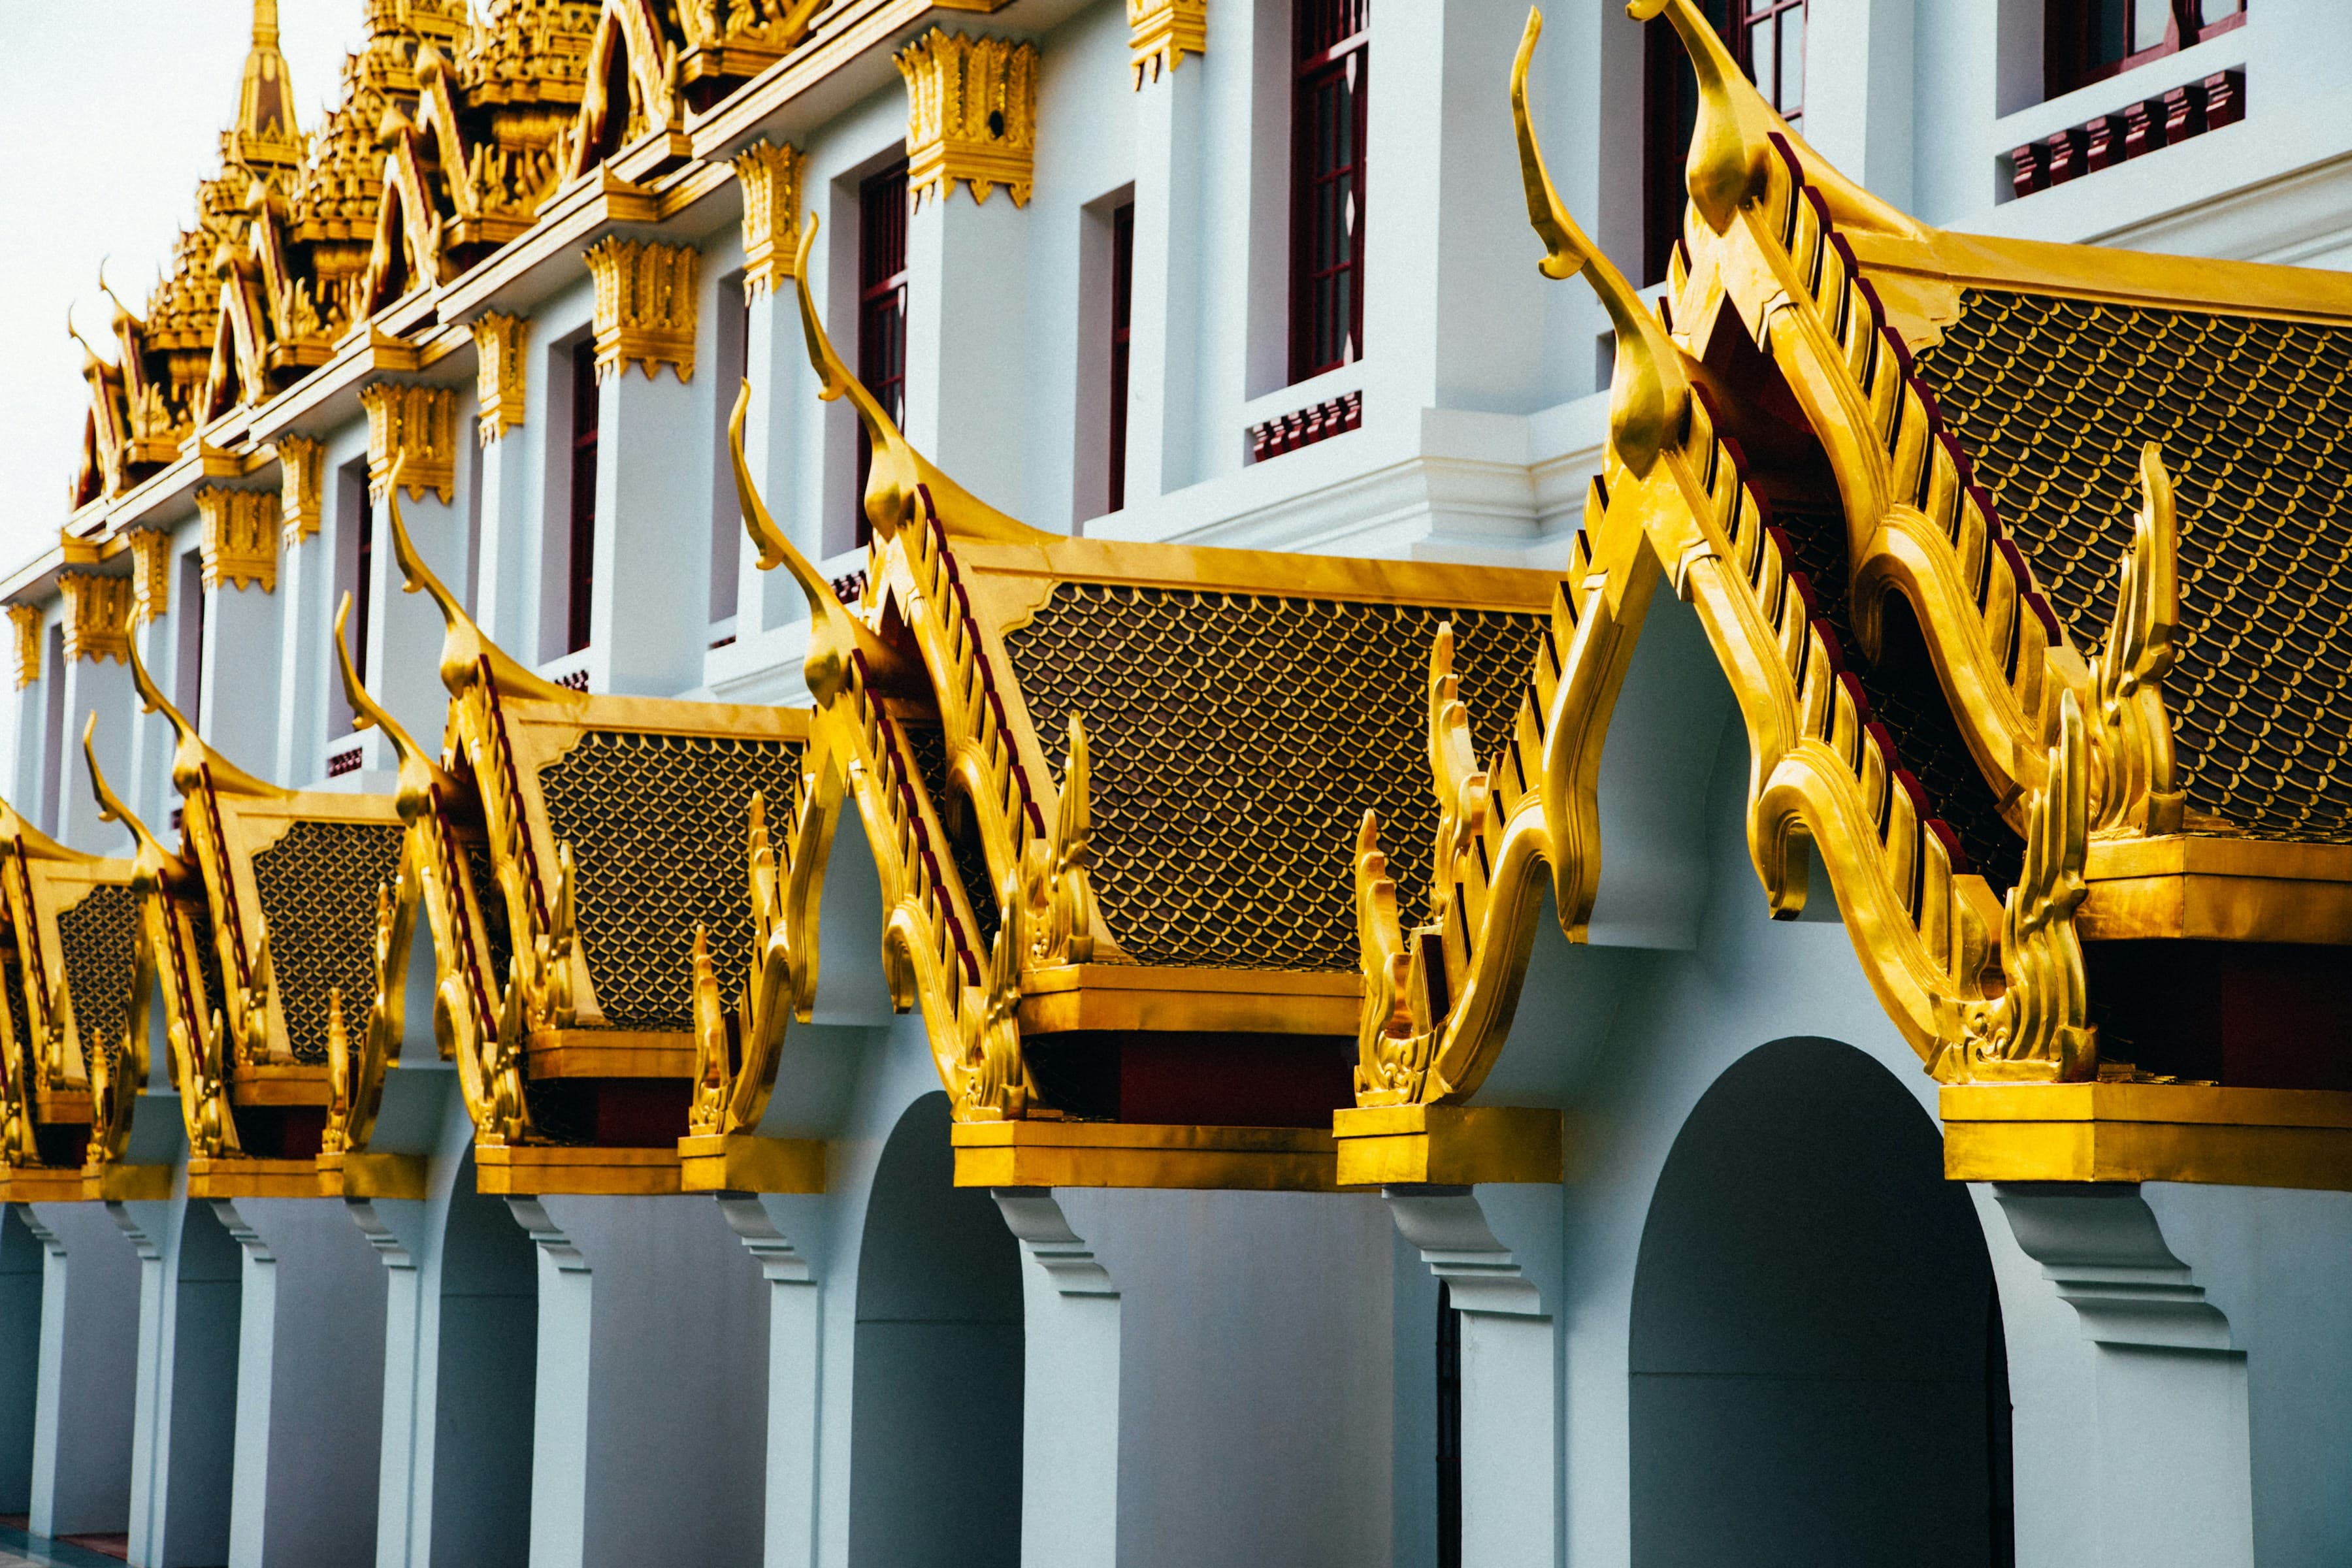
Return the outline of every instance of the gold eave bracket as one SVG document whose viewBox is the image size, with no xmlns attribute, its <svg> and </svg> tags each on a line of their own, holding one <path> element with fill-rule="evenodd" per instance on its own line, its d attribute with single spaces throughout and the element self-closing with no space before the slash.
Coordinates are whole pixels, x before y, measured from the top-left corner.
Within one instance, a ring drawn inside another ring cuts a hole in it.
<svg viewBox="0 0 2352 1568">
<path fill-rule="evenodd" d="M 315 1160 L 247 1157 L 207 1158 L 191 1158 L 188 1166 L 188 1195 L 192 1201 L 249 1198 L 315 1198 L 322 1195 Z"/>
<path fill-rule="evenodd" d="M 1408 1104 L 1340 1109 L 1333 1115 L 1339 1184 L 1344 1186 L 1422 1184 L 1468 1185 L 1502 1183 L 1557 1184 L 1563 1180 L 1563 1115 L 1558 1109 Z"/>
<path fill-rule="evenodd" d="M 1336 1189 L 1336 1154 L 1330 1132 L 1316 1129 L 1150 1124 L 1026 1120 L 958 1122 L 951 1127 L 956 1185 L 978 1187 L 1032 1186 L 1322 1192 Z"/>
<path fill-rule="evenodd" d="M 172 1166 L 162 1164 L 109 1164 L 94 1169 L 85 1168 L 80 1178 L 80 1197 L 86 1201 L 110 1202 L 167 1201 L 172 1195 Z"/>
<path fill-rule="evenodd" d="M 478 1145 L 475 1146 L 476 1190 L 484 1195 L 670 1195 L 681 1192 L 680 1162 L 677 1147 L 587 1147 L 544 1145 Z"/>
<path fill-rule="evenodd" d="M 814 1194 L 825 1192 L 824 1146 L 822 1141 L 766 1138 L 746 1133 L 689 1135 L 677 1141 L 681 1190 L 688 1193 L 727 1192 Z"/>
<path fill-rule="evenodd" d="M 2156 1181 L 2352 1191 L 2352 1092 L 2170 1084 L 1957 1084 L 1940 1089 L 1947 1177 L 1960 1181 L 2123 1183 Z"/>
<path fill-rule="evenodd" d="M 2284 842 L 2189 834 L 2130 840 L 2093 840 L 2088 848 L 2084 874 L 2088 892 L 2076 916 L 2077 929 L 2086 940 L 2181 939 L 2352 946 L 2352 845 Z"/>
<path fill-rule="evenodd" d="M 426 1160 L 416 1154 L 343 1151 L 320 1153 L 313 1163 L 314 1190 L 317 1195 L 352 1199 L 424 1199 L 426 1195 Z"/>
<path fill-rule="evenodd" d="M 0 1173 L 0 1204 L 80 1202 L 85 1198 L 83 1171 L 79 1167 L 61 1168 L 52 1167 L 25 1166 L 10 1168 Z"/>
<path fill-rule="evenodd" d="M 1018 1018 L 1024 1036 L 1076 1031 L 1126 1030 L 1317 1035 L 1352 1037 L 1356 1032 L 1361 979 L 1354 973 L 1332 973 L 1154 968 L 1122 964 L 1087 963 L 1031 970 L 1023 975 Z"/>
</svg>

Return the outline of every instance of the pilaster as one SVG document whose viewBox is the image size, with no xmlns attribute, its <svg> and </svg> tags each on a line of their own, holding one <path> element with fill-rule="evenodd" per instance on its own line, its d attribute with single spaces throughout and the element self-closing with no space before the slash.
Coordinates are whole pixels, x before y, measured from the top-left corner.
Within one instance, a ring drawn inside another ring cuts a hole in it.
<svg viewBox="0 0 2352 1568">
<path fill-rule="evenodd" d="M 141 1259 L 100 1205 L 64 1204 L 26 1207 L 26 1224 L 44 1250 L 39 1359 L 36 1400 L 29 1529 L 44 1536 L 116 1531 L 129 1521 L 135 1363 L 122 1352 L 140 1339 Z"/>
<path fill-rule="evenodd" d="M 281 495 L 266 490 L 210 487 L 196 493 L 201 526 L 201 563 L 206 595 L 202 631 L 205 679 L 197 721 L 205 738 L 242 766 L 257 771 L 276 765 L 281 726 L 274 700 L 280 696 L 278 658 L 285 628 L 280 603 L 275 596 L 282 522 Z"/>
<path fill-rule="evenodd" d="M 2021 1248 L 2038 1263 L 2094 1346 L 2096 1451 L 2078 1493 L 2095 1514 L 2099 1563 L 2249 1568 L 2254 1559 L 2246 1355 L 2233 1347 L 2230 1322 L 2170 1247 L 2137 1185 L 2101 1184 L 1995 1184 L 1992 1189 Z"/>
<path fill-rule="evenodd" d="M 1545 1186 L 1473 1188 L 1469 1187 L 1386 1187 L 1382 1191 L 1397 1229 L 1449 1290 L 1452 1305 L 1461 1315 L 1461 1389 L 1462 1561 L 1466 1568 L 1555 1568 L 1562 1555 L 1560 1386 L 1561 1361 L 1554 1303 L 1560 1298 L 1555 1243 L 1561 1221 L 1559 1188 Z M 1515 1236 L 1511 1246 L 1498 1237 L 1488 1208 Z"/>
<path fill-rule="evenodd" d="M 1035 138 L 1036 53 L 1033 45 L 995 38 L 969 38 L 935 28 L 899 51 L 896 60 L 908 89 L 910 215 L 908 241 L 907 433 L 913 444 L 982 498 L 1013 511 L 1024 510 L 1025 430 L 1023 402 L 1002 392 L 1027 357 L 1024 296 L 1002 280 L 1025 275 L 1027 228 L 1018 209 L 1029 199 Z M 989 195 L 1002 184 L 1011 202 L 991 203 Z M 952 199 L 960 184 L 971 194 L 969 203 Z"/>
<path fill-rule="evenodd" d="M 1050 1188 L 995 1189 L 996 1205 L 1024 1251 L 1024 1344 L 1022 1559 L 1029 1563 L 1111 1564 L 1118 1561 L 1121 1297 L 1108 1272 L 1071 1226 Z"/>
<path fill-rule="evenodd" d="M 1194 240 L 1202 225 L 1202 161 L 1206 153 L 1204 107 L 1207 71 L 1169 71 L 1143 83 L 1139 52 L 1139 85 L 1133 105 L 1136 154 L 1125 499 L 1129 507 L 1185 487 L 1199 477 L 1196 447 L 1201 247 Z"/>
<path fill-rule="evenodd" d="M 380 381 L 362 389 L 361 399 L 368 417 L 368 471 L 374 511 L 376 568 L 369 590 L 373 597 L 369 621 L 368 686 L 373 692 L 414 735 L 440 734 L 448 699 L 438 677 L 437 663 L 444 629 L 439 612 L 425 595 L 404 593 L 392 533 L 390 482 L 398 467 L 402 523 L 428 568 L 461 591 L 465 579 L 464 517 L 455 505 L 456 395 L 450 389 Z"/>
<path fill-rule="evenodd" d="M 136 707 L 128 662 L 133 604 L 131 578 L 61 572 L 58 581 L 64 603 L 63 670 L 65 726 L 58 757 L 45 760 L 45 765 L 59 769 L 58 837 L 65 842 L 91 852 L 123 852 L 122 830 L 101 823 L 81 751 L 83 730 L 94 714 L 97 721 L 90 741 L 100 765 L 111 780 L 129 777 L 131 730 Z"/>
<path fill-rule="evenodd" d="M 763 1568 L 814 1568 L 818 1559 L 816 1536 L 821 1423 L 822 1293 L 817 1265 L 793 1237 L 822 1235 L 822 1198 L 721 1194 L 715 1200 L 721 1215 L 759 1267 L 769 1289 L 767 1450 Z"/>
</svg>

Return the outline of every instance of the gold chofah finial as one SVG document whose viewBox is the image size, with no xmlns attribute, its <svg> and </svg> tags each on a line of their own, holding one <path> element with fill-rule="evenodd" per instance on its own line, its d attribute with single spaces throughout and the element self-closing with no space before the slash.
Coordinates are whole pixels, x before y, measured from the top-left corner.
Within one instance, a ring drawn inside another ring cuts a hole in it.
<svg viewBox="0 0 2352 1568">
<path fill-rule="evenodd" d="M 2092 832 L 2099 837 L 2151 837 L 2181 831 L 2186 799 L 2179 780 L 2171 721 L 2163 701 L 2162 683 L 2177 659 L 2180 617 L 2174 491 L 2157 442 L 2143 447 L 2139 469 L 2145 501 L 2135 521 L 2133 540 L 2118 565 L 2116 604 L 2109 633 L 2094 666 L 2092 698 L 2095 725 L 2091 750 L 2094 780 Z"/>
<path fill-rule="evenodd" d="M 1803 169 L 1805 180 L 1821 194 L 1839 226 L 1916 238 L 1927 237 L 1927 227 L 1846 178 L 1805 142 L 1749 81 L 1721 38 L 1692 0 L 1630 0 L 1627 15 L 1644 23 L 1663 14 L 1683 42 L 1697 80 L 1699 102 L 1686 163 L 1686 183 L 1691 199 L 1712 231 L 1725 233 L 1738 209 L 1768 189 L 1774 133 L 1785 137 Z"/>
<path fill-rule="evenodd" d="M 1580 272 L 1597 293 L 1615 329 L 1616 354 L 1612 388 L 1611 434 L 1619 455 L 1637 476 L 1646 474 L 1661 449 L 1681 439 L 1686 426 L 1690 388 L 1681 353 L 1624 277 L 1587 237 L 1566 210 L 1545 167 L 1527 105 L 1527 74 L 1542 26 L 1541 10 L 1531 8 L 1511 73 L 1511 99 L 1531 226 L 1548 247 L 1539 268 L 1545 276 L 1563 280 Z"/>
</svg>

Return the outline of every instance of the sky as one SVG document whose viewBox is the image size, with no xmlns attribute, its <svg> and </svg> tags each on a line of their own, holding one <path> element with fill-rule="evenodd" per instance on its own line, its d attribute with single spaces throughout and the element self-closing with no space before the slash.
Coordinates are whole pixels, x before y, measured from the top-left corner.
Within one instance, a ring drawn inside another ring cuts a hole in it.
<svg viewBox="0 0 2352 1568">
<path fill-rule="evenodd" d="M 110 311 L 96 283 L 101 259 L 114 290 L 143 314 L 147 294 L 193 213 L 195 183 L 218 168 L 218 134 L 233 116 L 252 23 L 250 0 L 0 0 L 0 103 L 6 103 L 13 134 L 0 167 L 0 574 L 12 571 L 52 543 L 64 520 L 88 403 L 79 351 L 65 331 L 69 308 L 84 335 L 111 358 Z M 280 47 L 287 58 L 302 131 L 312 131 L 340 86 L 342 56 L 362 42 L 364 0 L 280 0 Z"/>
</svg>

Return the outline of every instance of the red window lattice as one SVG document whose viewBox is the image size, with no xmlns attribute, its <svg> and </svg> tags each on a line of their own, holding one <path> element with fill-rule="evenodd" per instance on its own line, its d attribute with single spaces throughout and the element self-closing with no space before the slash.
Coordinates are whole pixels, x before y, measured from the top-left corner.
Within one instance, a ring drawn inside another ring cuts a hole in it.
<svg viewBox="0 0 2352 1568">
<path fill-rule="evenodd" d="M 863 182 L 860 187 L 858 377 L 893 421 L 903 427 L 905 416 L 908 226 L 908 165 L 902 161 Z M 862 545 L 868 541 L 870 527 L 862 504 L 873 460 L 871 439 L 860 425 L 855 529 L 855 542 Z"/>
<path fill-rule="evenodd" d="M 1295 16 L 1291 269 L 1290 379 L 1295 382 L 1360 358 L 1363 351 L 1364 229 L 1370 0 L 1297 0 Z"/>
<path fill-rule="evenodd" d="M 2247 0 L 2047 0 L 2044 16 L 2045 95 L 2052 98 L 2119 74 L 2200 42 L 2243 24 Z"/>
</svg>

